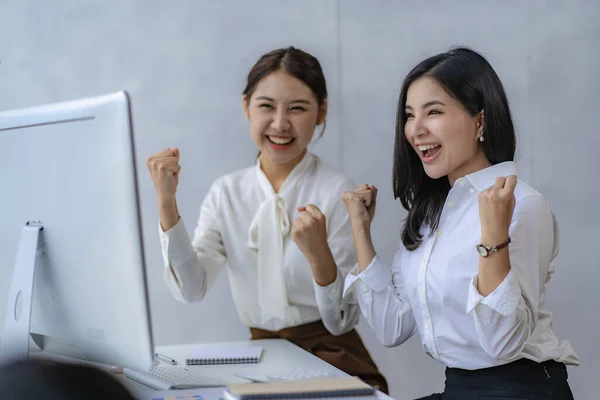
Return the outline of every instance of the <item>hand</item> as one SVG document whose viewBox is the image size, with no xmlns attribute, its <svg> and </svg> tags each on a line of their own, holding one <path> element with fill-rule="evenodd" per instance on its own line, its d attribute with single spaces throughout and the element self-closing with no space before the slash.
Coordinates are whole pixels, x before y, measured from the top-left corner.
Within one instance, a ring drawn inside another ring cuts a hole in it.
<svg viewBox="0 0 600 400">
<path fill-rule="evenodd" d="M 292 238 L 309 262 L 313 261 L 322 256 L 329 248 L 327 239 L 326 222 L 326 218 L 322 212 L 314 205 L 310 204 L 306 206 L 298 208 L 298 217 L 293 224 L 291 232 Z"/>
<path fill-rule="evenodd" d="M 151 156 L 147 159 L 146 163 L 159 198 L 165 198 L 174 197 L 177 189 L 179 175 L 181 168 L 179 163 L 180 154 L 178 148 L 167 148 Z"/>
<path fill-rule="evenodd" d="M 343 194 L 342 198 L 345 204 L 351 219 L 352 223 L 363 223 L 370 226 L 375 214 L 376 205 L 377 189 L 372 185 L 364 184 L 351 191 L 348 191 Z"/>
<path fill-rule="evenodd" d="M 514 210 L 516 200 L 515 199 L 514 192 L 517 182 L 517 178 L 515 174 L 510 176 L 497 178 L 494 185 L 490 188 L 480 193 L 478 198 L 479 206 L 479 211 L 482 233 L 482 243 L 487 246 L 498 245 L 507 240 L 509 236 L 509 230 Z"/>
<path fill-rule="evenodd" d="M 327 286 L 335 281 L 337 274 L 337 268 L 333 256 L 329 247 L 326 226 L 326 218 L 319 209 L 314 205 L 310 204 L 306 206 L 298 208 L 299 215 L 293 225 L 291 233 L 292 238 L 311 266 L 313 276 L 318 285 Z"/>
</svg>

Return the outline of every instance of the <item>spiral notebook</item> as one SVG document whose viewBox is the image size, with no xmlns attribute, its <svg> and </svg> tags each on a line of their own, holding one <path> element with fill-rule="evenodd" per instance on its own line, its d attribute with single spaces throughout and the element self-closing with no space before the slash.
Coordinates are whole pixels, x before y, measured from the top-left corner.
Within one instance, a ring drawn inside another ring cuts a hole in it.
<svg viewBox="0 0 600 400">
<path fill-rule="evenodd" d="M 248 346 L 244 347 L 214 347 L 195 350 L 185 361 L 187 365 L 208 365 L 231 364 L 240 364 L 259 363 L 262 356 L 263 348 L 259 346 Z"/>
</svg>

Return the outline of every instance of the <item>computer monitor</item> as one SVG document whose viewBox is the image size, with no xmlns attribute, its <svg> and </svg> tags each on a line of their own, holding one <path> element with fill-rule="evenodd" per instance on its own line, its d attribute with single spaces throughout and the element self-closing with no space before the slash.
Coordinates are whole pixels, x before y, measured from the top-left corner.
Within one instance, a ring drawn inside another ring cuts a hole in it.
<svg viewBox="0 0 600 400">
<path fill-rule="evenodd" d="M 1 336 L 0 356 L 4 361 L 26 357 L 31 344 L 39 346 L 43 351 L 94 362 L 148 370 L 153 362 L 153 345 L 137 185 L 135 157 L 129 98 L 125 91 L 108 95 L 11 111 L 0 112 L 0 142 L 3 153 L 0 158 L 0 324 L 6 320 Z"/>
</svg>

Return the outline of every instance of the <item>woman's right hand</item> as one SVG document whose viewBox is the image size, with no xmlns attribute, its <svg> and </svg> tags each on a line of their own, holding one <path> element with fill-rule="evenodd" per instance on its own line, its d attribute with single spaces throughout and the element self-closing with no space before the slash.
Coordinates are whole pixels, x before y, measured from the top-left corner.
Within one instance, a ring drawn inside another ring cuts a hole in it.
<svg viewBox="0 0 600 400">
<path fill-rule="evenodd" d="M 364 184 L 351 191 L 345 192 L 342 197 L 353 225 L 358 224 L 368 226 L 370 226 L 375 214 L 377 190 L 373 185 Z"/>
<path fill-rule="evenodd" d="M 177 190 L 178 180 L 181 167 L 179 163 L 180 154 L 178 148 L 167 148 L 149 157 L 146 162 L 149 171 L 159 199 L 164 199 L 174 198 Z"/>
</svg>

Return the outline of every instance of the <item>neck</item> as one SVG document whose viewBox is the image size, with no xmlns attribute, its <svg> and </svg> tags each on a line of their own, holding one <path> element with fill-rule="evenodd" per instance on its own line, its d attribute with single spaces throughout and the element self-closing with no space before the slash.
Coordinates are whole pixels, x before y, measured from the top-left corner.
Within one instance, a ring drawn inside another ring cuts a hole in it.
<svg viewBox="0 0 600 400">
<path fill-rule="evenodd" d="M 448 175 L 449 182 L 451 187 L 453 187 L 456 180 L 467 175 L 489 167 L 492 165 L 486 157 L 482 148 L 480 148 L 476 156 L 472 159 Z"/>
<path fill-rule="evenodd" d="M 305 149 L 297 158 L 285 163 L 276 163 L 274 162 L 263 154 L 260 158 L 260 165 L 261 169 L 271 184 L 275 192 L 278 193 L 281 187 L 293 169 L 303 158 L 307 151 Z"/>
</svg>

